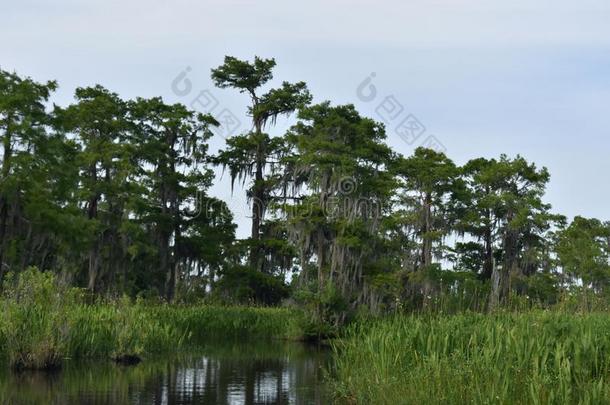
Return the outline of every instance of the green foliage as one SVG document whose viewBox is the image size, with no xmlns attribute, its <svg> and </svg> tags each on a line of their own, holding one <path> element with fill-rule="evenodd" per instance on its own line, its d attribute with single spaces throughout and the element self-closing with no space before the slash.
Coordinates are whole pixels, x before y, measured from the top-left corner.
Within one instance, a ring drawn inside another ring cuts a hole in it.
<svg viewBox="0 0 610 405">
<path fill-rule="evenodd" d="M 349 329 L 346 338 L 335 343 L 335 386 L 337 394 L 350 402 L 386 404 L 449 403 L 529 403 L 533 404 L 604 403 L 610 401 L 610 393 L 607 389 L 610 361 L 606 353 L 610 347 L 610 339 L 606 332 L 610 325 L 610 317 L 603 313 L 580 315 L 556 312 L 530 312 L 518 314 L 439 316 L 401 316 L 365 324 L 356 324 Z"/>
<path fill-rule="evenodd" d="M 263 132 L 268 123 L 274 125 L 279 115 L 288 115 L 310 103 L 312 98 L 305 83 L 301 82 L 293 84 L 284 81 L 281 86 L 262 93 L 262 87 L 273 78 L 272 70 L 275 66 L 275 60 L 256 57 L 253 62 L 243 61 L 227 55 L 222 65 L 212 70 L 212 79 L 219 88 L 234 88 L 249 95 L 252 103 L 248 106 L 248 112 L 252 119 L 253 131 L 240 135 L 235 134 L 227 140 L 227 148 L 220 151 L 213 161 L 230 172 L 232 189 L 236 179 L 243 183 L 250 180 L 247 189 L 247 196 L 252 208 L 252 230 L 249 242 L 249 264 L 252 269 L 270 274 L 277 270 L 281 273 L 285 272 L 287 266 L 280 265 L 278 270 L 274 265 L 286 261 L 270 259 L 271 265 L 263 249 L 264 244 L 276 237 L 265 232 L 265 217 L 270 205 L 279 198 L 275 193 L 286 195 L 286 184 L 282 177 L 282 167 L 280 162 L 288 150 L 284 137 L 273 137 Z"/>
<path fill-rule="evenodd" d="M 56 285 L 55 280 L 52 274 L 39 272 L 36 268 L 29 268 L 19 274 L 11 273 L 3 285 L 2 314 L 0 318 L 4 349 L 8 352 L 9 364 L 14 368 L 23 368 L 42 369 L 59 367 L 65 354 L 69 331 L 69 322 L 64 307 L 65 300 L 69 298 L 67 290 Z"/>
<path fill-rule="evenodd" d="M 72 239 L 64 233 L 72 227 L 61 222 L 71 212 L 72 206 L 64 203 L 67 196 L 73 190 L 71 162 L 65 162 L 73 156 L 73 145 L 63 141 L 62 137 L 48 131 L 53 119 L 46 113 L 45 108 L 52 92 L 57 88 L 56 82 L 38 83 L 29 78 L 23 78 L 0 69 L 0 145 L 2 149 L 0 168 L 0 280 L 8 269 L 24 269 L 45 259 L 44 251 L 49 248 L 60 250 L 65 242 Z M 39 239 L 35 241 L 32 235 L 40 235 Z"/>
<path fill-rule="evenodd" d="M 118 359 L 127 356 L 141 357 L 155 352 L 166 352 L 178 349 L 182 346 L 185 332 L 177 328 L 173 324 L 161 321 L 156 315 L 154 306 L 148 306 L 140 302 L 133 303 L 128 298 L 124 297 L 115 302 L 91 305 L 79 304 L 72 306 L 69 312 L 71 332 L 69 337 L 68 352 L 70 356 L 82 358 L 93 357 L 107 357 Z"/>
<path fill-rule="evenodd" d="M 42 84 L 0 70 L 0 137 L 2 149 L 0 184 L 0 280 L 6 269 L 18 272 L 32 265 L 54 272 L 74 285 L 86 287 L 93 292 L 118 295 L 125 293 L 135 295 L 143 290 L 155 290 L 173 300 L 175 291 L 196 268 L 211 284 L 215 272 L 224 266 L 224 258 L 234 242 L 234 226 L 230 213 L 222 203 L 205 195 L 214 175 L 208 166 L 207 141 L 211 135 L 210 127 L 219 124 L 210 116 L 194 112 L 179 104 L 168 105 L 160 98 L 125 100 L 100 85 L 76 89 L 73 104 L 48 111 L 47 102 L 56 86 L 54 82 Z"/>
<path fill-rule="evenodd" d="M 210 156 L 208 142 L 217 123 L 213 117 L 155 97 L 126 100 L 100 85 L 76 88 L 72 105 L 50 107 L 56 82 L 40 83 L 0 69 L 0 281 L 7 270 L 18 274 L 32 265 L 53 274 L 66 285 L 84 287 L 97 296 L 157 298 L 176 303 L 211 302 L 276 305 L 291 296 L 310 312 L 313 331 L 328 334 L 360 313 L 379 315 L 404 310 L 428 312 L 495 309 L 501 306 L 553 305 L 558 302 L 582 302 L 584 307 L 599 307 L 609 293 L 610 228 L 600 220 L 578 217 L 566 228 L 566 219 L 553 213 L 543 197 L 551 174 L 522 157 L 475 158 L 460 167 L 445 154 L 422 146 L 406 157 L 387 146 L 385 125 L 360 114 L 353 105 L 333 105 L 328 101 L 313 105 L 306 83 L 272 83 L 276 60 L 257 57 L 248 61 L 229 56 L 210 74 L 217 87 L 236 90 L 250 97 L 246 111 L 252 119 L 251 131 L 231 135 L 216 156 Z M 244 186 L 252 211 L 252 227 L 249 239 L 235 241 L 235 224 L 227 204 L 207 194 L 215 179 L 211 165 L 219 165 Z M 99 331 L 116 337 L 124 351 L 143 352 L 126 330 Z M 283 134 L 270 134 L 278 117 L 297 113 L 297 122 Z M 141 311 L 134 309 L 119 325 L 142 322 Z M 292 290 L 285 285 L 290 276 L 294 281 Z"/>
<path fill-rule="evenodd" d="M 0 317 L 0 353 L 5 353 L 12 367 L 19 368 L 50 368 L 60 366 L 63 358 L 107 358 L 120 359 L 128 356 L 141 358 L 153 353 L 177 351 L 188 345 L 202 344 L 204 338 L 217 337 L 299 338 L 303 336 L 303 317 L 301 313 L 292 309 L 228 307 L 200 305 L 194 306 L 181 306 L 133 301 L 126 297 L 113 301 L 99 301 L 93 304 L 87 304 L 82 291 L 63 287 L 57 283 L 52 273 L 31 268 L 17 275 L 11 274 L 4 286 L 4 294 L 1 303 L 3 311 Z"/>
<path fill-rule="evenodd" d="M 216 289 L 214 294 L 224 302 L 236 304 L 251 304 L 258 303 L 264 305 L 276 305 L 289 296 L 289 288 L 281 277 L 267 274 L 252 270 L 249 266 L 233 266 L 224 271 L 220 280 L 215 286 Z"/>
<path fill-rule="evenodd" d="M 332 106 L 329 101 L 302 109 L 299 113 L 299 122 L 289 130 L 287 138 L 295 150 L 285 158 L 289 185 L 296 203 L 285 208 L 288 224 L 288 235 L 299 253 L 299 264 L 302 270 L 299 282 L 302 286 L 301 301 L 313 311 L 312 317 L 316 323 L 331 322 L 331 329 L 342 324 L 356 311 L 359 298 L 377 302 L 382 298 L 364 293 L 363 279 L 372 280 L 394 270 L 385 260 L 384 249 L 388 248 L 381 228 L 385 202 L 391 198 L 396 183 L 387 167 L 394 157 L 391 149 L 384 144 L 385 132 L 383 125 L 360 115 L 353 105 Z"/>
<path fill-rule="evenodd" d="M 273 78 L 272 71 L 276 64 L 275 59 L 263 59 L 256 56 L 253 63 L 243 61 L 231 56 L 226 56 L 224 60 L 224 64 L 217 68 L 212 70 L 212 79 L 217 87 L 224 88 L 231 87 L 239 89 L 242 91 L 252 92 Z"/>
<path fill-rule="evenodd" d="M 159 306 L 152 309 L 154 316 L 163 322 L 173 325 L 185 335 L 185 343 L 193 345 L 204 343 L 206 339 L 284 339 L 297 340 L 303 338 L 303 330 L 304 320 L 302 311 L 289 308 L 254 307 L 234 306 L 203 305 L 195 305 L 182 307 L 164 306 Z"/>
<path fill-rule="evenodd" d="M 345 316 L 349 309 L 349 302 L 333 284 L 326 284 L 322 286 L 318 286 L 316 282 L 310 281 L 306 286 L 302 286 L 294 292 L 294 298 L 300 307 L 304 309 L 307 316 L 306 322 L 304 325 L 304 335 L 306 339 L 317 340 L 332 338 L 338 335 L 340 325 L 346 322 L 341 317 Z"/>
<path fill-rule="evenodd" d="M 577 216 L 568 227 L 557 233 L 556 249 L 560 265 L 568 276 L 582 279 L 586 286 L 590 285 L 598 291 L 604 289 L 610 280 L 610 225 L 601 223 L 598 219 L 588 219 Z"/>
<path fill-rule="evenodd" d="M 122 358 L 172 350 L 212 337 L 319 338 L 339 336 L 347 323 L 361 319 L 338 344 L 338 390 L 345 398 L 363 403 L 436 402 L 607 403 L 607 316 L 596 314 L 581 316 L 542 312 L 506 314 L 502 310 L 527 310 L 554 307 L 570 310 L 608 310 L 610 299 L 610 224 L 577 216 L 570 225 L 543 200 L 550 173 L 521 157 L 475 158 L 459 168 L 445 153 L 418 147 L 411 156 L 402 156 L 387 145 L 384 125 L 359 114 L 354 105 L 311 104 L 312 97 L 303 81 L 269 88 L 276 60 L 256 57 L 250 62 L 227 56 L 222 65 L 212 71 L 212 79 L 219 88 L 232 88 L 249 96 L 252 131 L 231 136 L 218 154 L 210 157 L 208 145 L 216 119 L 158 98 L 126 100 L 101 86 L 77 88 L 73 105 L 48 109 L 55 82 L 40 83 L 0 70 L 0 281 L 6 277 L 1 304 L 0 344 L 13 368 L 47 368 L 60 365 L 64 357 Z M 249 239 L 236 242 L 234 221 L 227 204 L 206 194 L 215 179 L 210 164 L 228 169 L 233 187 L 236 180 L 244 186 L 252 209 L 252 231 Z M 278 118 L 298 111 L 298 121 L 284 134 L 267 134 Z M 274 306 L 294 302 L 300 309 L 201 305 L 202 302 Z M 427 317 L 398 317 L 365 325 L 374 315 L 421 313 Z M 485 317 L 467 312 L 501 311 Z M 88 287 L 89 296 L 70 286 Z"/>
</svg>

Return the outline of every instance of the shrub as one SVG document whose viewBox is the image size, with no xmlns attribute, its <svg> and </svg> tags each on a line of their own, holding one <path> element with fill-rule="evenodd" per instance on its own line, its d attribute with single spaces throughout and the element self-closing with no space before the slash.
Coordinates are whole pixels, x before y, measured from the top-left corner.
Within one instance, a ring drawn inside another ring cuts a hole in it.
<svg viewBox="0 0 610 405">
<path fill-rule="evenodd" d="M 43 369 L 59 367 L 64 356 L 69 328 L 66 311 L 62 310 L 65 301 L 70 294 L 68 290 L 57 285 L 52 274 L 40 272 L 35 268 L 29 268 L 19 274 L 9 274 L 3 288 L 4 293 L 3 300 L 3 321 L 1 326 L 5 346 L 11 366 L 15 368 L 26 368 Z"/>
<path fill-rule="evenodd" d="M 216 293 L 223 301 L 235 304 L 247 304 L 256 303 L 264 305 L 276 305 L 289 296 L 289 288 L 281 277 L 265 274 L 258 271 L 254 271 L 248 267 L 244 266 L 235 266 L 225 270 L 222 277 L 215 287 Z"/>
</svg>

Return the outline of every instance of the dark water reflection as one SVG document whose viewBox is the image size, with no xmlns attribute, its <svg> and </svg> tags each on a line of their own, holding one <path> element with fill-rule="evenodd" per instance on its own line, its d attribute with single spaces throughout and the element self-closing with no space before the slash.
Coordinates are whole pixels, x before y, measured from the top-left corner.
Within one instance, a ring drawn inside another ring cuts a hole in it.
<svg viewBox="0 0 610 405">
<path fill-rule="evenodd" d="M 218 342 L 208 344 L 195 352 L 166 358 L 149 359 L 134 367 L 121 367 L 108 362 L 67 362 L 62 371 L 54 373 L 29 372 L 14 374 L 7 370 L 0 372 L 0 399 L 3 404 L 212 404 L 327 404 L 328 400 L 322 381 L 325 368 L 329 359 L 329 353 L 325 350 L 294 343 L 270 342 L 237 343 L 233 342 Z"/>
</svg>

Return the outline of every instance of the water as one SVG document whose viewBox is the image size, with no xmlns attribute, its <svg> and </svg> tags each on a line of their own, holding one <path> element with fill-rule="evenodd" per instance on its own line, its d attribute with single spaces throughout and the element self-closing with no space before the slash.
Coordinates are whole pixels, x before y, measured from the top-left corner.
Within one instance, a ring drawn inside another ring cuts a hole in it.
<svg viewBox="0 0 610 405">
<path fill-rule="evenodd" d="M 221 342 L 209 343 L 196 351 L 168 357 L 149 358 L 137 366 L 119 366 L 107 361 L 87 362 L 67 361 L 61 371 L 52 373 L 38 372 L 14 373 L 8 370 L 0 371 L 0 399 L 3 404 L 264 404 L 328 404 L 329 400 L 323 382 L 324 368 L 328 366 L 329 354 L 327 350 L 295 343 L 276 342 Z"/>
</svg>

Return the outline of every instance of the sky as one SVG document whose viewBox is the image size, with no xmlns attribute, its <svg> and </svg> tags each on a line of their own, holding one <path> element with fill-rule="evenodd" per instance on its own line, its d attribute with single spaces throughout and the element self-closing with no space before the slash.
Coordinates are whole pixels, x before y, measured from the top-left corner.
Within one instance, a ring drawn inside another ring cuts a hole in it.
<svg viewBox="0 0 610 405">
<path fill-rule="evenodd" d="M 62 106 L 71 102 L 75 87 L 101 84 L 125 98 L 162 96 L 167 102 L 178 102 L 217 116 L 225 125 L 211 141 L 212 151 L 222 147 L 227 132 L 250 130 L 246 113 L 247 97 L 234 91 L 213 88 L 209 70 L 221 64 L 225 54 L 249 60 L 255 55 L 276 59 L 275 81 L 306 81 L 317 103 L 328 99 L 337 104 L 353 103 L 362 114 L 386 123 L 389 145 L 406 156 L 421 144 L 436 147 L 461 164 L 474 157 L 521 156 L 548 168 L 552 177 L 546 195 L 555 212 L 610 220 L 610 188 L 603 180 L 610 171 L 610 11 L 608 0 L 553 1 L 415 0 L 408 1 L 312 0 L 305 2 L 250 0 L 197 1 L 119 0 L 0 0 L 0 67 L 42 81 L 56 79 L 60 86 L 53 100 Z M 243 189 L 231 191 L 225 174 L 210 192 L 228 202 L 235 213 L 239 236 L 246 236 L 250 227 Z M 295 117 L 281 120 L 271 133 L 281 134 Z M 416 131 L 404 133 L 402 123 L 415 123 Z"/>
</svg>

